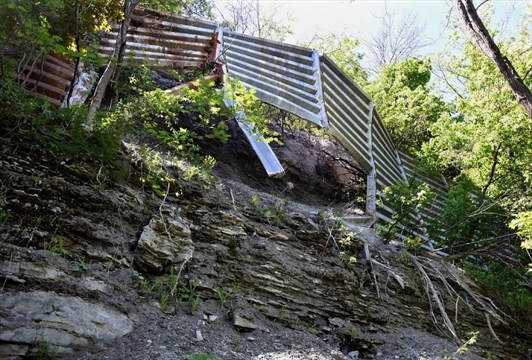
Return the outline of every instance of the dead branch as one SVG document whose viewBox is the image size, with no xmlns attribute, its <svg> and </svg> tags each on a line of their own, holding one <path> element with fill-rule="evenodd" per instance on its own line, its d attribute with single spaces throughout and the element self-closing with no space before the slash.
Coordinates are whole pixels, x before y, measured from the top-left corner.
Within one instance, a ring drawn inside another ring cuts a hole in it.
<svg viewBox="0 0 532 360">
<path fill-rule="evenodd" d="M 376 273 L 373 267 L 373 264 L 371 256 L 369 249 L 369 245 L 366 243 L 364 243 L 364 252 L 366 259 L 366 260 L 368 267 L 368 271 L 372 274 L 374 281 L 377 293 L 377 297 L 380 298 L 380 291 L 376 275 Z"/>
<path fill-rule="evenodd" d="M 198 88 L 198 80 L 194 80 L 183 84 L 181 84 L 172 88 L 165 90 L 166 93 L 176 96 L 182 96 L 184 95 L 184 91 L 182 91 L 186 88 L 194 90 Z M 203 78 L 207 81 L 212 81 L 219 82 L 220 80 L 218 74 L 213 74 L 215 75 L 210 75 Z"/>
<path fill-rule="evenodd" d="M 431 298 L 435 301 L 437 305 L 444 322 L 447 328 L 451 333 L 453 337 L 453 341 L 458 345 L 460 345 L 460 341 L 458 337 L 455 329 L 446 311 L 443 303 L 439 293 L 425 270 L 424 266 L 417 260 L 416 256 L 409 254 L 412 261 L 421 274 L 424 280 L 426 285 L 427 295 L 429 298 L 429 303 Z M 437 326 L 435 319 L 434 320 Z"/>
<path fill-rule="evenodd" d="M 401 287 L 403 290 L 405 286 L 405 282 L 403 278 L 389 267 L 379 262 L 373 258 L 370 259 L 372 265 L 376 265 L 380 267 L 381 267 L 387 271 L 388 275 L 392 276 Z"/>
</svg>

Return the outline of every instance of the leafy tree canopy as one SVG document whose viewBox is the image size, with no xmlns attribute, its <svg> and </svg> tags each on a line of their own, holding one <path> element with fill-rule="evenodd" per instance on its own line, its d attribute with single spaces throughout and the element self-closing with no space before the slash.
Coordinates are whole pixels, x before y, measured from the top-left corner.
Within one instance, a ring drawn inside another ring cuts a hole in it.
<svg viewBox="0 0 532 360">
<path fill-rule="evenodd" d="M 411 58 L 404 61 L 391 64 L 383 68 L 377 79 L 369 83 L 366 89 L 372 97 L 380 115 L 387 127 L 397 147 L 413 153 L 420 149 L 423 143 L 427 142 L 432 137 L 430 129 L 431 125 L 448 112 L 448 107 L 440 96 L 436 95 L 429 83 L 432 68 L 430 59 Z"/>
</svg>

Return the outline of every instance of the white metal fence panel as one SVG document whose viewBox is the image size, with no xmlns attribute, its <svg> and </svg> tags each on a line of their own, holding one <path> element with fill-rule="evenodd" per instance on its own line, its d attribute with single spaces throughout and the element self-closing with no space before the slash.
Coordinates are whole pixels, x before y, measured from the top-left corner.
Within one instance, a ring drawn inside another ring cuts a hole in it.
<svg viewBox="0 0 532 360">
<path fill-rule="evenodd" d="M 229 31 L 224 31 L 224 55 L 228 73 L 231 78 L 237 78 L 247 86 L 255 90 L 258 98 L 263 101 L 321 126 L 327 125 L 321 94 L 319 63 L 315 61 L 313 50 Z"/>
<path fill-rule="evenodd" d="M 394 146 L 390 136 L 382 121 L 376 112 L 373 121 L 373 148 L 372 148 L 376 171 L 377 183 L 378 190 L 382 190 L 384 187 L 393 185 L 399 181 L 405 179 L 403 170 L 399 162 L 397 151 Z"/>
<path fill-rule="evenodd" d="M 331 133 L 335 137 L 345 146 L 364 169 L 369 172 L 372 167 L 371 157 L 372 157 L 368 136 L 370 123 L 370 114 L 372 110 L 371 99 L 340 69 L 334 63 L 331 59 L 325 55 L 321 57 L 321 68 L 324 100 Z"/>
</svg>

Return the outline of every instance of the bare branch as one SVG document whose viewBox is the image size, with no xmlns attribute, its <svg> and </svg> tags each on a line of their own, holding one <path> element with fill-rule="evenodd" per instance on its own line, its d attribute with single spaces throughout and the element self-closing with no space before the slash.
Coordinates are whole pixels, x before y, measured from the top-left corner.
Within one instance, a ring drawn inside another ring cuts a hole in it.
<svg viewBox="0 0 532 360">
<path fill-rule="evenodd" d="M 370 55 L 374 64 L 372 71 L 378 73 L 379 69 L 385 66 L 408 58 L 414 56 L 417 52 L 431 43 L 425 39 L 423 34 L 426 28 L 426 24 L 420 24 L 416 15 L 409 14 L 398 21 L 398 20 L 388 13 L 381 18 L 381 24 L 379 30 L 366 45 L 369 49 Z"/>
</svg>

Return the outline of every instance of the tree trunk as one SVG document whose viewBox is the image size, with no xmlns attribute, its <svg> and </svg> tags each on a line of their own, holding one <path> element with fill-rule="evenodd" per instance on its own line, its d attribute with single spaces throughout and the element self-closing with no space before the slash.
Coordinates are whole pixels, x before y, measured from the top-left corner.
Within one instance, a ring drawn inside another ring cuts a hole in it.
<svg viewBox="0 0 532 360">
<path fill-rule="evenodd" d="M 112 58 L 109 61 L 97 85 L 92 99 L 90 105 L 87 117 L 86 122 L 89 127 L 92 126 L 95 113 L 100 106 L 107 87 L 114 74 L 118 64 L 122 63 L 124 51 L 126 43 L 126 37 L 133 10 L 139 1 L 140 0 L 124 0 L 124 19 L 121 24 L 118 36 Z"/>
<path fill-rule="evenodd" d="M 457 9 L 461 26 L 466 35 L 498 68 L 510 86 L 513 94 L 524 108 L 530 118 L 532 118 L 532 92 L 524 82 L 515 69 L 509 59 L 501 54 L 500 50 L 484 25 L 477 12 L 472 0 L 452 0 Z"/>
</svg>

